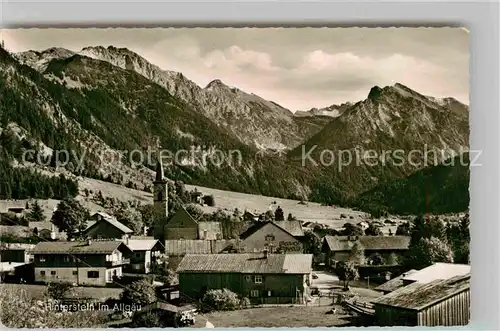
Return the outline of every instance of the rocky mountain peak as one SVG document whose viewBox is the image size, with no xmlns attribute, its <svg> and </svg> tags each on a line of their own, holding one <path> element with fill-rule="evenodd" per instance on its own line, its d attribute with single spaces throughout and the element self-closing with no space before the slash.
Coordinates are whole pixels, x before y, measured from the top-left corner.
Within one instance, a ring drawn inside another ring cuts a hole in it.
<svg viewBox="0 0 500 331">
<path fill-rule="evenodd" d="M 43 72 L 47 67 L 50 61 L 57 59 L 64 59 L 72 56 L 76 53 L 65 48 L 57 47 L 53 47 L 42 51 L 31 50 L 14 54 L 14 55 L 18 61 L 35 69 L 40 72 Z"/>
<path fill-rule="evenodd" d="M 224 88 L 229 88 L 228 86 L 223 83 L 220 79 L 214 79 L 206 85 L 205 89 L 211 90 L 209 89 Z"/>
<path fill-rule="evenodd" d="M 380 96 L 382 94 L 382 90 L 379 86 L 375 86 L 371 88 L 367 98 L 371 100 L 377 100 Z"/>
</svg>

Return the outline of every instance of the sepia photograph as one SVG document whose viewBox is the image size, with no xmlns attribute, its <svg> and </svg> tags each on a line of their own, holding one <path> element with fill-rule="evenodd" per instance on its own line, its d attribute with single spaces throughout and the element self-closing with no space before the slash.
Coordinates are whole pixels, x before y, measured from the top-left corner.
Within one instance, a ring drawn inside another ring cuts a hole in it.
<svg viewBox="0 0 500 331">
<path fill-rule="evenodd" d="M 146 28 L 12 28 L 0 30 L 0 322 L 8 328 L 225 328 L 256 327 L 455 326 L 470 324 L 470 167 L 481 166 L 481 151 L 469 149 L 469 30 L 460 27 Z"/>
</svg>

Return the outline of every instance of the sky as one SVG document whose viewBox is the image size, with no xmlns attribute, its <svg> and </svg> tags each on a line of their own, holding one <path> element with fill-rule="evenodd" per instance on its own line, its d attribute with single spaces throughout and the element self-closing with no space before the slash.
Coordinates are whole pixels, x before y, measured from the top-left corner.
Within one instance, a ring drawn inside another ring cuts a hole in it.
<svg viewBox="0 0 500 331">
<path fill-rule="evenodd" d="M 1 37 L 10 51 L 42 50 L 52 47 L 62 47 L 76 52 L 87 46 L 104 46 L 127 47 L 163 69 L 181 72 L 187 77 L 203 87 L 216 78 L 227 84 L 276 102 L 293 111 L 324 107 L 345 102 L 355 102 L 366 98 L 371 87 L 392 85 L 398 82 L 422 94 L 437 97 L 453 97 L 464 103 L 469 104 L 469 55 L 468 32 L 460 28 L 211 28 L 97 29 L 22 29 L 0 30 Z"/>
</svg>

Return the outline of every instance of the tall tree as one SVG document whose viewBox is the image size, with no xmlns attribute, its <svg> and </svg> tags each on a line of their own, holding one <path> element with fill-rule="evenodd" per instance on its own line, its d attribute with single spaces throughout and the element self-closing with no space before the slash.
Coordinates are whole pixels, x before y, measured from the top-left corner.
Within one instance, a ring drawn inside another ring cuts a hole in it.
<svg viewBox="0 0 500 331">
<path fill-rule="evenodd" d="M 350 262 L 339 262 L 337 265 L 335 270 L 337 275 L 339 278 L 339 280 L 343 281 L 343 289 L 348 291 L 349 287 L 349 283 L 359 278 L 359 276 L 358 269 L 354 263 Z"/>
<path fill-rule="evenodd" d="M 63 200 L 58 204 L 57 209 L 53 214 L 52 219 L 52 223 L 61 231 L 66 232 L 69 238 L 73 238 L 77 233 L 81 233 L 86 227 L 86 222 L 89 217 L 89 213 L 87 209 L 83 206 L 76 200 L 72 198 L 68 198 Z"/>
<path fill-rule="evenodd" d="M 352 247 L 349 256 L 349 261 L 357 265 L 363 265 L 365 262 L 365 252 L 364 248 L 360 242 L 356 241 Z"/>
<path fill-rule="evenodd" d="M 311 231 L 305 231 L 304 234 L 304 252 L 307 254 L 319 255 L 319 254 L 321 250 L 321 242 L 319 238 Z"/>
<path fill-rule="evenodd" d="M 438 262 L 453 263 L 453 253 L 448 243 L 439 239 L 434 237 L 422 238 L 418 244 L 411 246 L 406 255 L 405 264 L 408 269 L 421 269 Z"/>
<path fill-rule="evenodd" d="M 284 214 L 283 209 L 279 206 L 278 206 L 275 212 L 274 217 L 276 221 L 283 221 L 284 219 Z"/>
<path fill-rule="evenodd" d="M 128 227 L 133 230 L 135 234 L 141 234 L 144 225 L 142 221 L 142 216 L 140 212 L 127 206 L 125 207 L 120 207 L 114 214 L 117 220 Z"/>
<path fill-rule="evenodd" d="M 43 215 L 43 210 L 38 202 L 38 200 L 35 200 L 34 204 L 32 206 L 31 210 L 28 215 L 28 220 L 31 222 L 42 222 L 46 220 L 46 218 L 44 214 Z"/>
</svg>

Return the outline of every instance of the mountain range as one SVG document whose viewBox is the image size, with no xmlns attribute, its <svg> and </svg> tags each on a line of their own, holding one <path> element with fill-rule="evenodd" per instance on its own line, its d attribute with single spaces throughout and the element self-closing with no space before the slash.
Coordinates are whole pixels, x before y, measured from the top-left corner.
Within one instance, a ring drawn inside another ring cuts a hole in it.
<svg viewBox="0 0 500 331">
<path fill-rule="evenodd" d="M 137 54 L 125 48 L 95 46 L 82 48 L 78 53 L 60 48 L 11 54 L 0 48 L 0 88 L 2 99 L 0 106 L 0 129 L 14 131 L 18 137 L 36 146 L 40 153 L 50 155 L 54 149 L 71 149 L 80 154 L 87 153 L 83 166 L 76 170 L 77 158 L 64 168 L 77 175 L 108 179 L 118 183 L 131 183 L 139 188 L 149 187 L 151 180 L 151 170 L 146 166 L 139 166 L 124 162 L 100 162 L 100 155 L 104 153 L 116 159 L 124 155 L 124 151 L 166 148 L 172 150 L 195 148 L 197 155 L 202 158 L 212 155 L 216 149 L 241 151 L 243 163 L 218 166 L 203 163 L 192 157 L 185 157 L 180 164 L 169 166 L 165 173 L 171 178 L 182 180 L 188 183 L 249 193 L 309 199 L 327 203 L 343 203 L 381 184 L 407 177 L 426 166 L 426 164 L 396 166 L 392 164 L 349 164 L 340 169 L 337 165 L 309 162 L 304 163 L 304 151 L 308 151 L 311 159 L 318 161 L 326 154 L 331 155 L 360 148 L 378 153 L 399 150 L 445 150 L 448 156 L 455 156 L 467 150 L 469 133 L 468 106 L 452 98 L 441 99 L 423 95 L 399 83 L 382 88 L 374 86 L 364 100 L 324 108 L 293 112 L 273 102 L 215 80 L 202 88 L 180 73 L 161 69 Z"/>
</svg>

